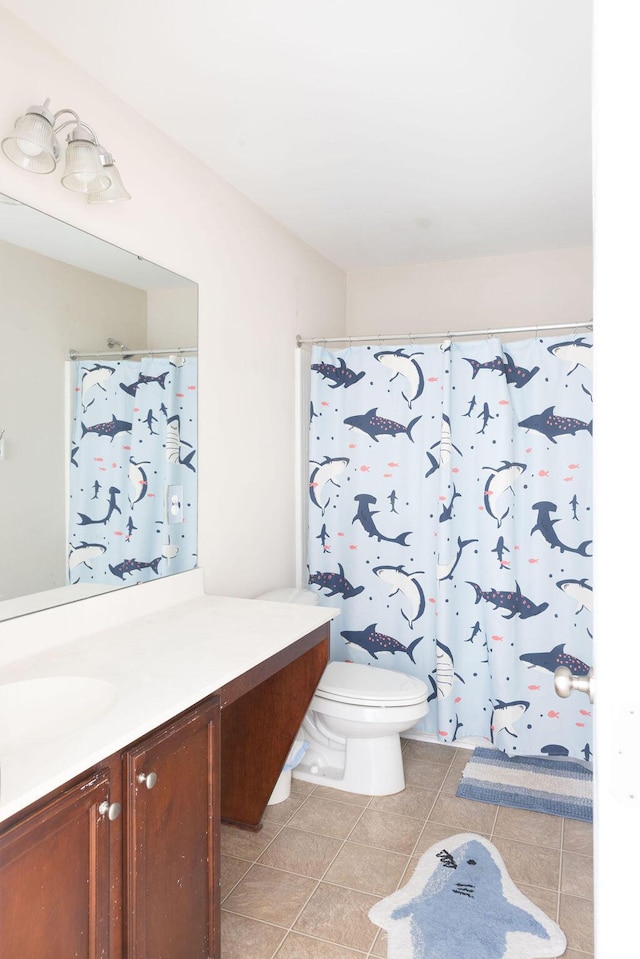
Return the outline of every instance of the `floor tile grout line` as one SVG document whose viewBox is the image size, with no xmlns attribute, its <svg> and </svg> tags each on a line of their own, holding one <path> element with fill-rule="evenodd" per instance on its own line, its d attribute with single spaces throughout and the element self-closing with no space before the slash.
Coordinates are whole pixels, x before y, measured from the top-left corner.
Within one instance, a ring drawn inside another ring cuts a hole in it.
<svg viewBox="0 0 640 959">
<path fill-rule="evenodd" d="M 343 802 L 339 794 L 339 790 L 335 790 L 336 795 L 317 796 L 317 786 L 314 785 L 291 814 L 282 822 L 269 821 L 273 827 L 277 827 L 275 834 L 260 853 L 247 860 L 240 858 L 248 867 L 243 874 L 234 884 L 224 898 L 226 902 L 230 894 L 245 877 L 252 865 L 258 864 L 297 876 L 302 874 L 291 873 L 289 869 L 283 870 L 278 865 L 268 866 L 264 863 L 258 863 L 259 859 L 281 834 L 283 829 L 288 828 L 313 836 L 326 836 L 321 832 L 298 829 L 298 827 L 290 825 L 291 821 L 312 796 L 359 808 L 359 813 L 343 838 L 339 837 L 330 837 L 339 843 L 332 857 L 326 865 L 320 878 L 305 876 L 313 881 L 313 888 L 288 928 L 275 924 L 265 923 L 274 926 L 284 932 L 271 958 L 275 959 L 289 933 L 298 933 L 309 939 L 341 946 L 340 944 L 293 928 L 322 883 L 347 890 L 353 890 L 379 899 L 384 896 L 343 883 L 327 880 L 328 873 L 349 841 L 358 846 L 385 851 L 385 847 L 362 841 L 352 839 L 353 834 L 367 811 L 385 813 L 372 805 L 374 797 L 368 797 L 364 805 Z M 404 857 L 407 861 L 403 874 L 396 886 L 398 889 L 406 878 L 417 849 L 429 824 L 434 824 L 452 830 L 462 828 L 445 823 L 439 823 L 431 817 L 437 802 L 443 796 L 450 796 L 444 790 L 446 781 L 450 778 L 451 772 L 456 764 L 456 757 L 453 753 L 448 763 L 438 763 L 426 758 L 412 757 L 419 763 L 436 766 L 446 770 L 437 790 L 427 789 L 424 785 L 409 783 L 416 791 L 424 791 L 434 797 L 424 814 L 419 816 L 413 815 L 407 816 L 403 813 L 391 813 L 403 819 L 412 820 L 421 824 L 420 832 L 408 853 L 392 849 L 387 851 Z M 566 821 L 563 816 L 560 837 L 559 857 L 560 867 L 556 888 L 526 883 L 542 890 L 556 894 L 556 921 L 559 921 L 563 871 L 565 864 L 565 856 L 569 851 L 564 848 L 567 838 Z M 362 951 L 342 944 L 344 949 L 351 949 L 355 956 L 361 956 L 365 959 L 379 959 L 373 954 L 382 931 L 377 929 L 369 949 Z M 496 805 L 489 833 L 491 839 L 508 837 L 496 837 L 499 815 L 501 807 Z M 577 950 L 578 954 L 586 959 L 592 959 L 593 954 Z M 540 844 L 533 842 L 524 842 L 524 844 L 537 848 Z M 578 896 L 576 898 L 591 902 L 588 896 Z M 556 846 L 547 846 L 543 844 L 545 848 L 557 850 Z M 588 853 L 577 853 L 588 859 Z M 406 740 L 402 751 L 406 751 Z M 459 768 L 461 775 L 463 767 Z M 265 920 L 255 920 L 261 923 Z"/>
<path fill-rule="evenodd" d="M 556 913 L 556 922 L 559 923 L 560 915 L 560 909 L 563 879 L 564 861 L 564 856 L 565 852 L 564 847 L 565 818 L 563 816 L 562 820 L 560 852 L 560 859 L 558 885 Z"/>
<path fill-rule="evenodd" d="M 367 810 L 370 808 L 373 797 L 369 797 L 368 802 L 362 807 L 359 815 L 346 835 L 340 842 L 340 845 L 333 857 L 326 867 L 320 879 L 314 879 L 315 885 L 291 922 L 283 937 L 272 955 L 272 959 L 275 959 L 278 951 L 282 946 L 286 938 L 290 932 L 295 932 L 294 926 L 308 905 L 320 886 L 321 883 L 326 881 L 325 878 L 329 870 L 344 848 L 349 839 Z M 258 862 L 258 860 L 267 850 L 284 829 L 288 826 L 293 829 L 297 828 L 289 825 L 291 820 L 313 794 L 317 791 L 313 789 L 296 810 L 284 823 L 277 824 L 280 826 L 276 834 L 253 861 L 248 868 L 250 868 L 255 865 L 260 865 L 266 868 L 278 869 L 280 871 L 287 872 L 291 875 L 300 875 L 297 873 L 292 873 L 288 870 L 283 870 L 276 866 L 269 866 L 268 864 Z M 343 883 L 327 883 L 338 888 L 347 889 L 357 892 L 365 892 L 365 895 L 370 895 L 377 896 L 378 899 L 383 898 L 375 893 L 367 893 L 363 890 L 348 886 Z M 323 833 L 313 832 L 305 830 L 297 830 L 300 832 L 308 832 L 309 835 L 323 836 Z M 370 947 L 373 948 L 378 937 L 377 932 Z M 370 950 L 363 952 L 359 950 L 362 955 L 366 956 L 370 955 Z M 358 845 L 366 846 L 370 844 L 360 843 Z M 232 887 L 235 888 L 242 879 L 241 879 Z M 226 909 L 227 912 L 232 913 L 232 910 Z M 353 803 L 343 804 L 353 806 Z M 237 915 L 244 915 L 241 913 L 233 913 Z M 228 897 L 230 893 L 225 897 L 225 901 Z M 329 800 L 332 802 L 340 800 Z M 337 837 L 326 837 L 329 838 L 339 838 Z M 304 878 L 314 878 L 308 876 Z M 317 939 L 319 937 L 309 937 Z M 339 945 L 337 942 L 332 944 Z M 246 876 L 245 872 L 242 878 Z M 285 928 L 277 926 L 276 928 Z"/>
<path fill-rule="evenodd" d="M 243 874 L 233 885 L 221 900 L 221 906 L 223 906 L 225 901 L 228 899 L 236 888 L 243 880 L 254 865 L 265 865 L 258 862 L 260 858 L 273 843 L 287 825 L 290 820 L 300 808 L 304 805 L 307 800 L 315 791 L 315 786 L 305 797 L 300 805 L 283 824 L 270 820 L 264 821 L 274 826 L 278 826 L 278 830 L 269 842 L 259 853 L 249 860 L 244 859 L 239 856 L 228 856 L 249 864 L 247 869 Z M 222 850 L 222 838 L 220 840 L 221 854 L 225 854 Z M 256 837 L 261 830 L 255 833 Z"/>
<path fill-rule="evenodd" d="M 369 804 L 361 808 L 360 814 L 357 818 L 352 827 L 342 841 L 331 862 L 326 868 L 321 878 L 315 881 L 314 887 L 294 918 L 290 924 L 287 934 L 295 931 L 294 926 L 301 916 L 303 912 L 307 907 L 323 881 L 323 878 L 339 854 L 367 808 Z M 310 832 L 309 835 L 323 835 L 318 833 Z M 275 959 L 277 950 L 272 954 L 272 959 Z M 282 942 L 277 946 L 280 949 Z M 329 838 L 339 838 L 337 837 L 326 837 Z"/>
<path fill-rule="evenodd" d="M 340 947 L 351 951 L 356 958 L 357 959 L 367 959 L 368 952 L 366 951 L 354 949 L 348 946 L 342 946 L 332 940 L 317 936 L 314 936 L 308 933 L 292 929 L 287 930 L 287 936 L 291 933 L 313 941 Z M 271 958 L 272 959 L 277 959 L 277 949 Z M 278 945 L 278 951 L 282 946 L 285 939 Z"/>
<path fill-rule="evenodd" d="M 330 867 L 331 863 L 325 871 L 322 878 L 311 877 L 285 870 L 280 867 L 256 862 L 251 865 L 261 865 L 266 869 L 272 869 L 279 872 L 285 872 L 290 875 L 302 878 L 312 879 L 314 883 L 314 887 L 291 923 L 289 927 L 252 916 L 249 916 L 235 910 L 227 908 L 224 911 L 231 914 L 240 916 L 249 919 L 253 919 L 258 922 L 262 922 L 268 925 L 277 927 L 279 929 L 285 929 L 287 933 L 291 931 L 295 933 L 294 927 L 300 916 L 319 887 L 323 883 L 338 888 L 360 893 L 378 898 L 378 899 L 385 898 L 384 895 L 367 890 L 341 882 L 326 880 L 326 872 Z M 526 885 L 544 892 L 554 892 L 553 888 L 546 886 L 541 886 L 535 883 L 526 883 Z M 299 933 L 305 935 L 309 938 L 330 942 L 336 945 L 342 945 L 331 940 L 326 940 L 321 937 L 311 935 L 310 933 Z M 340 848 L 334 857 L 332 863 L 348 840 L 346 839 L 342 841 Z M 556 912 L 556 921 L 558 921 L 558 906 Z M 282 944 L 282 940 L 277 947 L 279 949 Z M 573 897 L 577 899 L 583 897 Z M 359 842 L 358 845 L 364 845 Z M 344 948 L 352 948 L 346 946 Z"/>
</svg>

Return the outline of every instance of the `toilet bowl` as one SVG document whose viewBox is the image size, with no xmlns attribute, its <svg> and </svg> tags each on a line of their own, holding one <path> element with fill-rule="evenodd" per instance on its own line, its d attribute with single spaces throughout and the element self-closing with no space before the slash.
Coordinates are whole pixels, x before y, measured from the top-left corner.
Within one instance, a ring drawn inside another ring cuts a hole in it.
<svg viewBox="0 0 640 959">
<path fill-rule="evenodd" d="M 303 760 L 292 772 L 294 778 L 364 795 L 388 795 L 401 791 L 405 785 L 400 736 L 428 713 L 428 687 L 421 680 L 397 671 L 353 663 L 331 662 L 325 669 L 309 707 L 299 734 L 309 745 Z"/>
</svg>

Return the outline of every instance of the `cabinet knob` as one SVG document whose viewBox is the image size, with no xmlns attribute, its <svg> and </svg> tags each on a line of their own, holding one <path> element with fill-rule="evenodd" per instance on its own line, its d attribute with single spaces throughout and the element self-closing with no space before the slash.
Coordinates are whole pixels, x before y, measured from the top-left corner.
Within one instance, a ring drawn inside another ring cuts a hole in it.
<svg viewBox="0 0 640 959">
<path fill-rule="evenodd" d="M 145 784 L 148 790 L 153 789 L 157 782 L 157 775 L 154 771 L 147 774 L 145 773 L 140 773 L 137 777 L 137 781 L 141 784 Z"/>
<path fill-rule="evenodd" d="M 98 808 L 99 814 L 102 816 L 107 815 L 109 820 L 112 821 L 118 818 L 121 812 L 121 803 L 115 802 L 110 804 L 108 800 L 104 800 Z"/>
</svg>

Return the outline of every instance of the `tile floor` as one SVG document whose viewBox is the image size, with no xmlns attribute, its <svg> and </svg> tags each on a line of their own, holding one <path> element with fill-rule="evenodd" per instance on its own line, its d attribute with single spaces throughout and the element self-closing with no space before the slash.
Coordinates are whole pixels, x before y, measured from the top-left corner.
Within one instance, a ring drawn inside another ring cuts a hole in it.
<svg viewBox="0 0 640 959">
<path fill-rule="evenodd" d="M 480 832 L 499 849 L 512 879 L 527 896 L 560 924 L 569 942 L 565 959 L 588 959 L 593 955 L 592 826 L 578 821 L 460 799 L 454 795 L 470 752 L 445 745 L 403 740 L 406 790 L 390 797 L 359 796 L 294 780 L 290 799 L 267 808 L 260 833 L 251 833 L 222 826 L 222 959 L 387 959 L 385 933 L 369 921 L 367 914 L 372 904 L 406 883 L 420 855 L 433 844 L 459 832 Z"/>
</svg>

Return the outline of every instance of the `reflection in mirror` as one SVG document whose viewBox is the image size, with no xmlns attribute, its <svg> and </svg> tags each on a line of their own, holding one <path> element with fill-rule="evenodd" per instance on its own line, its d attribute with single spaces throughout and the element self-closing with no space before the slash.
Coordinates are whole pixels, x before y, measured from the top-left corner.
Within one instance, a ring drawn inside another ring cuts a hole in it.
<svg viewBox="0 0 640 959">
<path fill-rule="evenodd" d="M 197 563 L 196 521 L 197 441 L 197 284 L 6 197 L 0 197 L 0 281 L 2 356 L 0 395 L 0 620 L 195 567 Z"/>
</svg>

